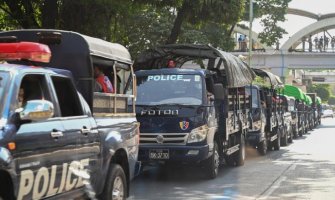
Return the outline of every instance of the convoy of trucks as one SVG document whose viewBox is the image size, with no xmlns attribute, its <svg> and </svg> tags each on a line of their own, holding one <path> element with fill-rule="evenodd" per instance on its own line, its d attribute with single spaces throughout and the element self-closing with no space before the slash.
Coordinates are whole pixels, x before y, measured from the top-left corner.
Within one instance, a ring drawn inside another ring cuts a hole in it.
<svg viewBox="0 0 335 200">
<path fill-rule="evenodd" d="M 140 170 L 151 164 L 182 164 L 188 166 L 197 166 L 204 170 L 206 177 L 211 179 L 217 177 L 220 165 L 240 166 L 244 164 L 246 144 L 256 147 L 261 155 L 265 155 L 269 149 L 279 150 L 281 145 L 287 145 L 294 138 L 321 123 L 321 99 L 313 93 L 306 95 L 297 87 L 282 84 L 278 77 L 265 70 L 251 68 L 239 58 L 210 46 L 187 44 L 158 46 L 142 52 L 133 64 L 129 53 L 124 46 L 68 31 L 35 29 L 1 32 L 0 39 L 0 142 L 0 199 L 76 198 L 81 197 L 104 199 L 125 199 L 129 194 L 129 183 Z M 94 74 L 94 67 L 98 67 L 112 82 L 114 93 L 97 92 Z M 253 83 L 256 75 L 264 79 L 267 84 Z"/>
</svg>

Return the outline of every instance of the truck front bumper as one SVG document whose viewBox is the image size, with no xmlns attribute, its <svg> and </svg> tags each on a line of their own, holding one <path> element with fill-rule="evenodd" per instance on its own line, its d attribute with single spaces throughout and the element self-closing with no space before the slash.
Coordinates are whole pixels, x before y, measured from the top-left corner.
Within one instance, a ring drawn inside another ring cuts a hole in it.
<svg viewBox="0 0 335 200">
<path fill-rule="evenodd" d="M 198 163 L 206 159 L 211 155 L 212 151 L 210 151 L 209 146 L 207 143 L 206 145 L 196 146 L 183 146 L 161 145 L 141 145 L 140 144 L 138 160 L 144 163 L 151 162 L 158 162 L 162 161 L 169 162 L 176 162 L 184 164 L 191 163 Z M 155 151 L 161 151 L 168 152 L 169 156 L 169 158 L 161 159 L 154 159 L 150 157 L 150 152 Z"/>
</svg>

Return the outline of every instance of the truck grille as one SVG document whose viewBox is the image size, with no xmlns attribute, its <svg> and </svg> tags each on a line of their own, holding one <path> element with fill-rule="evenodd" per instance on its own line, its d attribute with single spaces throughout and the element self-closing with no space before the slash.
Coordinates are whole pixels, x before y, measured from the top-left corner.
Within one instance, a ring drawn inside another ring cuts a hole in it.
<svg viewBox="0 0 335 200">
<path fill-rule="evenodd" d="M 160 134 L 154 133 L 140 133 L 140 144 L 178 144 L 182 145 L 186 144 L 186 142 L 188 137 L 188 133 L 158 133 Z"/>
</svg>

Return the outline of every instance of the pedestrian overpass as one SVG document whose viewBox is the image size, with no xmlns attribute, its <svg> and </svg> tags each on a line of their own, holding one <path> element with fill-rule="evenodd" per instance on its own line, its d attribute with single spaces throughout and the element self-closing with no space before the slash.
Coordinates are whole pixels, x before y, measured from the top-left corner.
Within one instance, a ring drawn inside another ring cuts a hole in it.
<svg viewBox="0 0 335 200">
<path fill-rule="evenodd" d="M 288 8 L 288 14 L 297 15 L 317 20 L 315 22 L 303 28 L 291 37 L 279 48 L 275 49 L 262 44 L 258 39 L 257 33 L 252 32 L 252 39 L 263 47 L 264 51 L 252 51 L 251 62 L 251 66 L 257 68 L 266 68 L 271 70 L 275 74 L 283 78 L 283 80 L 289 69 L 335 69 L 335 52 L 332 50 L 321 52 L 317 52 L 315 46 L 312 51 L 297 49 L 302 43 L 304 47 L 307 38 L 323 31 L 324 35 L 326 30 L 330 30 L 335 28 L 335 13 L 321 15 L 298 9 L 294 9 Z M 237 27 L 235 32 L 247 35 L 248 30 Z M 234 51 L 233 54 L 238 55 L 248 56 L 248 52 Z M 311 46 L 311 43 L 307 44 Z"/>
<path fill-rule="evenodd" d="M 325 52 L 292 52 L 281 50 L 273 50 L 275 51 L 257 52 L 253 52 L 251 59 L 251 66 L 257 68 L 266 68 L 271 70 L 275 74 L 281 77 L 285 77 L 288 69 L 335 69 L 335 53 Z M 231 52 L 238 56 L 240 55 L 248 57 L 248 52 Z"/>
</svg>

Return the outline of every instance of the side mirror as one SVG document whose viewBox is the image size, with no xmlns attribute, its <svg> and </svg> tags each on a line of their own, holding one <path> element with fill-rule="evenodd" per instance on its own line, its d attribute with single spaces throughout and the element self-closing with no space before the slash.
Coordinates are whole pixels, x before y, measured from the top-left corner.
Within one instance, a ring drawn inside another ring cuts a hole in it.
<svg viewBox="0 0 335 200">
<path fill-rule="evenodd" d="M 22 108 L 17 109 L 16 111 L 19 115 L 20 120 L 22 121 L 26 120 L 33 121 L 41 121 L 46 120 L 50 118 L 54 115 L 54 108 L 53 104 L 49 101 L 43 100 L 30 100 L 32 101 L 28 101 L 24 107 Z"/>
</svg>

